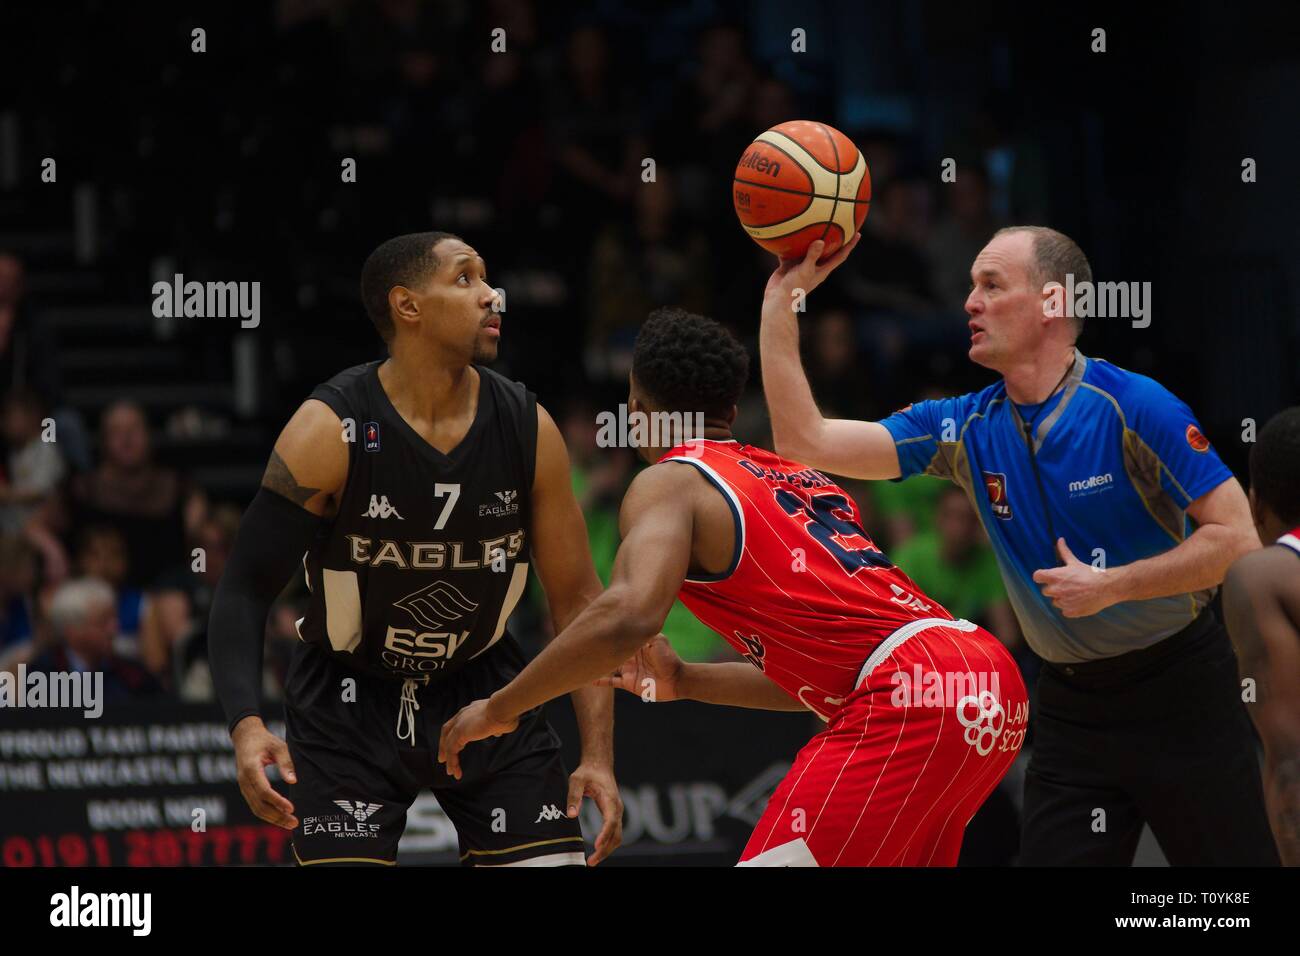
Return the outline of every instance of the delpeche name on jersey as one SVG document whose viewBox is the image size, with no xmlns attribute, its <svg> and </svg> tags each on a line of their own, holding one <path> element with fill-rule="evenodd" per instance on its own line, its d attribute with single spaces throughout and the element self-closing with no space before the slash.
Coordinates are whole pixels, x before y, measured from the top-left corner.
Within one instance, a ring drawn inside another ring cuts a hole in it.
<svg viewBox="0 0 1300 956">
<path fill-rule="evenodd" d="M 810 468 L 794 473 L 787 473 L 778 469 L 763 466 L 742 458 L 736 462 L 741 467 L 755 476 L 770 482 L 783 482 L 792 484 L 802 488 L 810 488 L 828 486 L 834 483 L 818 471 Z"/>
<path fill-rule="evenodd" d="M 467 552 L 466 542 L 402 541 L 384 538 L 379 539 L 377 550 L 375 539 L 355 534 L 346 534 L 350 547 L 350 557 L 353 562 L 371 567 L 389 566 L 403 570 L 477 570 L 488 568 L 504 570 L 501 565 L 503 549 L 506 561 L 517 557 L 522 549 L 526 532 L 521 529 L 507 535 L 471 542 Z"/>
</svg>

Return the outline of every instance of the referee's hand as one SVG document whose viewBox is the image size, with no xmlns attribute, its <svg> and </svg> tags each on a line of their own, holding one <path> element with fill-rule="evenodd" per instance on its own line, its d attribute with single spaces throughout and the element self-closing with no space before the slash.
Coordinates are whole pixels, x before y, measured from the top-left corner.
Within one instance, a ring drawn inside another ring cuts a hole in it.
<svg viewBox="0 0 1300 956">
<path fill-rule="evenodd" d="M 1050 599 L 1064 617 L 1071 618 L 1091 616 L 1117 602 L 1113 594 L 1114 578 L 1104 569 L 1083 563 L 1071 552 L 1063 538 L 1057 538 L 1057 551 L 1063 563 L 1060 567 L 1036 570 L 1033 575 L 1033 581 L 1040 585 L 1043 594 Z"/>
</svg>

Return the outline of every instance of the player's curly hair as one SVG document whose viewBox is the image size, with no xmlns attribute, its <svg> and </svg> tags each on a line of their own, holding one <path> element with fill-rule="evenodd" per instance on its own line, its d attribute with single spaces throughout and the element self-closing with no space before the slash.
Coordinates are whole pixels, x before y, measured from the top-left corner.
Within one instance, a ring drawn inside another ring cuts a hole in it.
<svg viewBox="0 0 1300 956">
<path fill-rule="evenodd" d="M 703 413 L 706 417 L 724 418 L 739 401 L 748 377 L 749 357 L 743 346 L 727 329 L 712 319 L 677 308 L 661 308 L 652 312 L 639 331 L 633 355 L 632 373 L 641 389 L 658 407 L 670 412 Z"/>
<path fill-rule="evenodd" d="M 1249 459 L 1250 480 L 1257 500 L 1265 505 L 1287 526 L 1300 525 L 1300 406 L 1293 406 L 1278 413 L 1261 429 Z"/>
</svg>

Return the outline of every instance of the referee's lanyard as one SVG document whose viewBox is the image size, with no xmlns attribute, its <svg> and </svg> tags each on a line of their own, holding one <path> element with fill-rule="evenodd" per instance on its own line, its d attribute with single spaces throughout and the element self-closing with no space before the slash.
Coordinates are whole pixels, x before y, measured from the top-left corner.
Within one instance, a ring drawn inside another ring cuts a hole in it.
<svg viewBox="0 0 1300 956">
<path fill-rule="evenodd" d="M 1076 350 L 1076 356 L 1049 395 L 1040 403 L 1031 421 L 1024 421 L 1015 402 L 1010 402 L 1012 412 L 1023 433 L 1035 482 L 1041 501 L 1049 533 L 1049 541 L 1048 546 L 1049 560 L 1043 567 L 1054 567 L 1062 564 L 1056 549 L 1057 535 L 1054 528 L 1050 504 L 1043 485 L 1036 458 L 1035 439 L 1035 429 L 1048 404 L 1061 388 L 1074 369 L 1078 359 Z M 1065 396 L 1061 396 L 1061 402 L 1065 402 Z"/>
</svg>

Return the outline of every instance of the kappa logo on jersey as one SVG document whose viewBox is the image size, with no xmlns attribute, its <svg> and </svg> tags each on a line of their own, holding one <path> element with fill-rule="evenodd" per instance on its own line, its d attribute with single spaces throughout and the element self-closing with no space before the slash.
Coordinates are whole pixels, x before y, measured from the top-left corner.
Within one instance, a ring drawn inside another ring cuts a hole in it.
<svg viewBox="0 0 1300 956">
<path fill-rule="evenodd" d="M 498 491 L 494 493 L 500 504 L 490 503 L 480 505 L 478 513 L 480 517 L 485 516 L 498 517 L 517 514 L 519 510 L 518 495 L 518 490 L 509 490 L 505 491 Z"/>
<path fill-rule="evenodd" d="M 758 635 L 745 635 L 736 630 L 735 635 L 750 651 L 742 656 L 762 672 L 764 669 L 763 659 L 765 655 L 765 649 Z"/>
<path fill-rule="evenodd" d="M 916 596 L 895 584 L 890 584 L 890 588 L 894 595 L 891 599 L 891 602 L 901 604 L 911 609 L 924 612 L 932 609 L 931 605 L 926 603 Z"/>
<path fill-rule="evenodd" d="M 355 803 L 344 800 L 334 800 L 334 804 L 350 815 L 358 822 L 364 822 L 382 807 L 382 804 L 374 803 L 367 803 L 360 801 Z"/>
<path fill-rule="evenodd" d="M 998 518 L 1006 520 L 1013 518 L 1008 499 L 1007 476 L 1001 473 L 993 473 L 984 471 L 983 476 L 992 512 Z"/>
<path fill-rule="evenodd" d="M 831 706 L 827 708 L 820 707 L 815 705 L 804 696 L 805 691 L 815 691 L 811 685 L 804 684 L 798 691 L 797 696 L 801 703 L 823 720 L 829 721 L 835 710 L 844 704 L 844 698 L 840 697 L 828 696 L 823 693 L 821 703 Z"/>
<path fill-rule="evenodd" d="M 393 606 L 408 612 L 416 622 L 427 628 L 438 628 L 473 613 L 479 606 L 456 587 L 444 581 L 435 582 L 394 602 Z"/>
<path fill-rule="evenodd" d="M 967 744 L 973 747 L 981 757 L 988 755 L 996 741 L 1006 717 L 1005 710 L 992 692 L 985 689 L 978 696 L 972 695 L 961 698 L 957 703 L 956 714 L 958 721 L 966 728 L 963 737 Z"/>
<path fill-rule="evenodd" d="M 1208 451 L 1210 447 L 1210 443 L 1207 437 L 1193 424 L 1188 424 L 1186 431 L 1186 439 L 1190 447 L 1195 451 L 1199 453 L 1203 453 Z"/>
<path fill-rule="evenodd" d="M 553 821 L 561 818 L 566 815 L 553 804 L 542 806 L 539 816 L 533 823 L 545 821 Z"/>
<path fill-rule="evenodd" d="M 395 516 L 400 520 L 405 520 L 388 501 L 386 495 L 378 495 L 372 494 L 368 510 L 361 516 L 371 518 L 387 518 Z"/>
<path fill-rule="evenodd" d="M 374 452 L 380 450 L 380 438 L 378 422 L 368 422 L 363 425 L 364 433 L 364 447 L 366 452 Z"/>
</svg>

